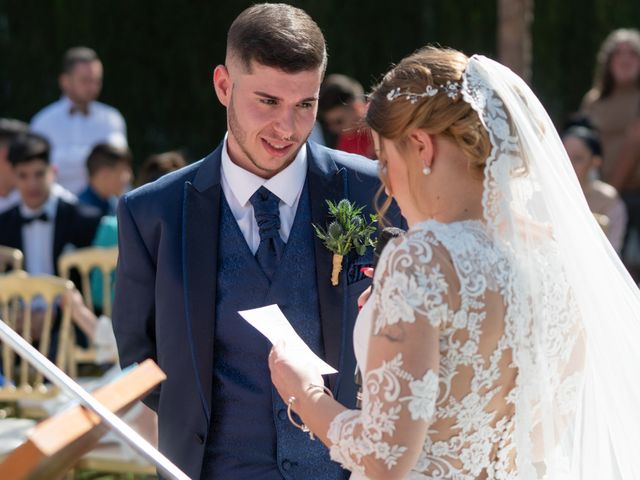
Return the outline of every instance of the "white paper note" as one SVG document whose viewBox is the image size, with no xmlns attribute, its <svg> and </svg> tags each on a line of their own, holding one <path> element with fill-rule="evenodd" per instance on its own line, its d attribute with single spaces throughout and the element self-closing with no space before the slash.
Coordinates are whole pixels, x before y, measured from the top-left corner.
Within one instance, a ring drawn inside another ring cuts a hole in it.
<svg viewBox="0 0 640 480">
<path fill-rule="evenodd" d="M 280 309 L 278 305 L 274 304 L 263 307 L 238 312 L 245 320 L 271 341 L 272 345 L 284 341 L 286 348 L 292 352 L 301 363 L 310 364 L 317 368 L 321 374 L 329 374 L 338 373 L 335 369 L 318 357 L 298 335 Z"/>
</svg>

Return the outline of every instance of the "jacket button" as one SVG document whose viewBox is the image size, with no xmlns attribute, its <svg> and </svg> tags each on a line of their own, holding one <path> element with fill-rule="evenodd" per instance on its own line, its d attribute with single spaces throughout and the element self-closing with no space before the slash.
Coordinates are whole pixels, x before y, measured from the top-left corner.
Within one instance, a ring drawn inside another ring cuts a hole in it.
<svg viewBox="0 0 640 480">
<path fill-rule="evenodd" d="M 203 444 L 205 439 L 203 434 L 198 433 L 196 434 L 195 435 L 196 439 L 199 444 Z"/>
<path fill-rule="evenodd" d="M 286 409 L 283 408 L 278 411 L 278 418 L 281 420 L 287 420 L 288 418 L 287 412 Z"/>
<path fill-rule="evenodd" d="M 287 460 L 283 460 L 281 465 L 284 471 L 288 471 L 291 469 L 292 465 L 292 463 L 291 462 Z"/>
</svg>

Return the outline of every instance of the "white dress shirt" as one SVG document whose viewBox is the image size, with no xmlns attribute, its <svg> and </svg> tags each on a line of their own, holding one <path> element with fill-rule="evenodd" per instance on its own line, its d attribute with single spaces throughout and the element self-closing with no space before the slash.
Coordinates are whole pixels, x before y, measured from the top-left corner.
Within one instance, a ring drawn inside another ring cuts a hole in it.
<svg viewBox="0 0 640 480">
<path fill-rule="evenodd" d="M 87 115 L 79 112 L 70 113 L 73 105 L 68 97 L 63 97 L 36 114 L 31 122 L 32 130 L 46 137 L 51 142 L 51 161 L 58 169 L 58 183 L 77 195 L 88 185 L 88 176 L 86 168 L 86 159 L 92 148 L 98 143 L 106 143 L 116 146 L 123 147 L 127 146 L 125 121 L 120 113 L 114 108 L 99 102 L 90 102 Z"/>
<path fill-rule="evenodd" d="M 35 220 L 22 226 L 22 244 L 25 256 L 25 267 L 27 272 L 32 275 L 43 274 L 54 274 L 54 265 L 53 255 L 55 224 L 55 219 L 57 211 L 58 197 L 52 193 L 47 201 L 40 210 L 33 210 L 23 204 L 20 205 L 20 211 L 21 215 L 28 218 L 39 215 L 43 212 L 47 213 L 48 219 L 46 222 L 41 220 Z"/>
<path fill-rule="evenodd" d="M 289 237 L 306 177 L 307 167 L 306 144 L 301 148 L 294 160 L 288 167 L 269 179 L 265 179 L 243 169 L 231 161 L 227 149 L 227 140 L 226 135 L 223 145 L 221 167 L 222 189 L 233 215 L 245 239 L 253 254 L 255 254 L 260 244 L 259 228 L 255 219 L 253 207 L 249 201 L 250 197 L 262 186 L 266 188 L 280 198 L 279 208 L 280 220 L 280 235 L 285 244 Z"/>
</svg>

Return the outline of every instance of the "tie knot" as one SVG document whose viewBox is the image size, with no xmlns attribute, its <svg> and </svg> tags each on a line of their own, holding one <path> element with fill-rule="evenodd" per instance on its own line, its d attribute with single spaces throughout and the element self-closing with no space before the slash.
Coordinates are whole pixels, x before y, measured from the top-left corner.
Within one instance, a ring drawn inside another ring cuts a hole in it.
<svg viewBox="0 0 640 480">
<path fill-rule="evenodd" d="M 260 187 L 250 198 L 250 202 L 254 209 L 255 218 L 259 228 L 260 238 L 262 239 L 279 235 L 280 222 L 279 209 L 280 198 L 264 187 Z"/>
<path fill-rule="evenodd" d="M 265 209 L 267 208 L 277 213 L 280 198 L 262 185 L 250 198 L 250 202 L 254 208 Z"/>
</svg>

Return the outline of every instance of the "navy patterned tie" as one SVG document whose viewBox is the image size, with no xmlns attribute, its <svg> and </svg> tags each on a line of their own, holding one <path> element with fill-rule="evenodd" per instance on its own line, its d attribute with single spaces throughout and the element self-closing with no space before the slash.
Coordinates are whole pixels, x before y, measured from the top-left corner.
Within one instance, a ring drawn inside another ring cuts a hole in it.
<svg viewBox="0 0 640 480">
<path fill-rule="evenodd" d="M 285 244 L 280 236 L 279 231 L 280 226 L 279 205 L 280 199 L 270 191 L 264 187 L 260 187 L 250 198 L 250 202 L 254 209 L 254 213 L 257 224 L 259 228 L 260 242 L 258 249 L 256 252 L 255 257 L 268 279 L 271 281 L 283 254 Z"/>
</svg>

